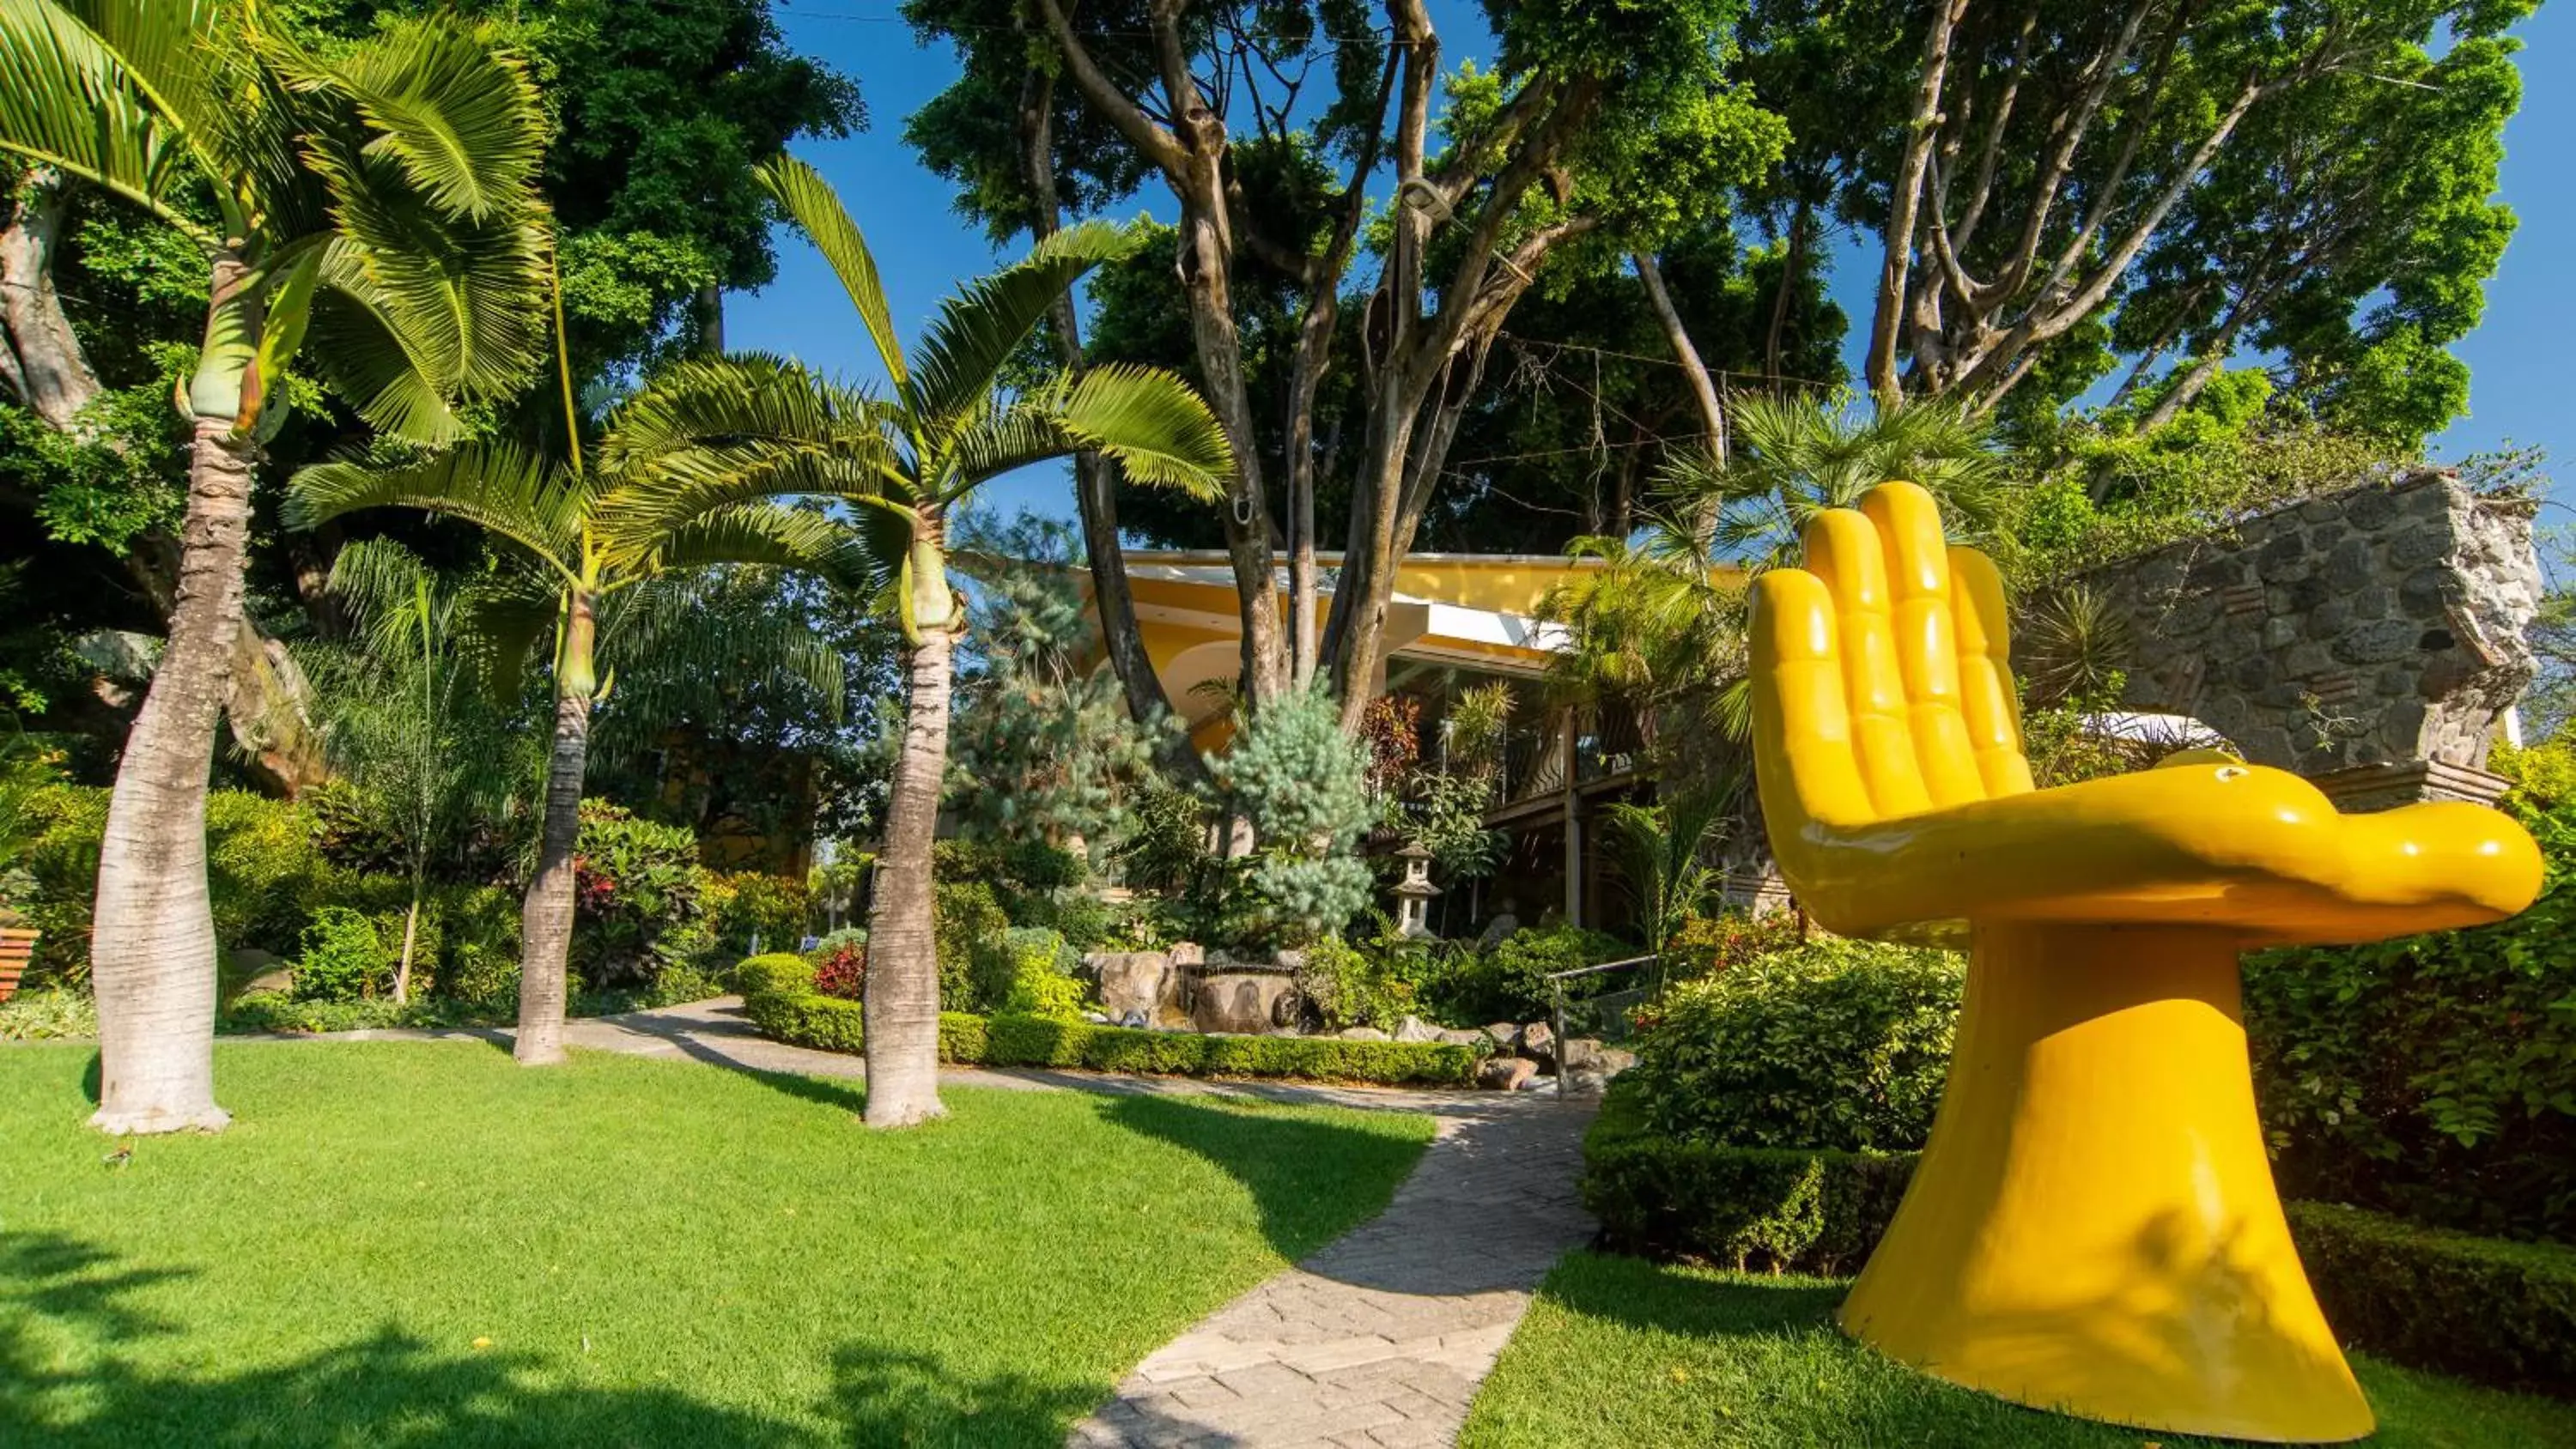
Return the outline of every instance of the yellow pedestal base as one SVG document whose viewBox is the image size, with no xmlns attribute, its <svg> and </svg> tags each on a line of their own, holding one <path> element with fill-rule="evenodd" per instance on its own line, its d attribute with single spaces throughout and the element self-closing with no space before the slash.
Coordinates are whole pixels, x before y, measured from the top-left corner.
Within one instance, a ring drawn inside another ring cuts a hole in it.
<svg viewBox="0 0 2576 1449">
<path fill-rule="evenodd" d="M 1898 1214 L 1840 1313 L 1847 1332 L 1922 1372 L 2019 1403 L 2147 1429 L 2272 1441 L 2339 1442 L 2369 1434 L 2375 1421 L 2315 1301 L 2288 1234 L 2263 1147 L 2240 1016 L 2238 938 L 2203 928 L 1991 925 L 1976 928 L 1958 1044 L 1929 1146 Z"/>
</svg>

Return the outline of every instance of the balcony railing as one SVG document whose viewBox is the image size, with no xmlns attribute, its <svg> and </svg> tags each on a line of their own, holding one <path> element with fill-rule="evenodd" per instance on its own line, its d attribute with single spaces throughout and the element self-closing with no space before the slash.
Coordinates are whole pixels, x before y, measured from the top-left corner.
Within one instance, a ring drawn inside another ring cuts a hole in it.
<svg viewBox="0 0 2576 1449">
<path fill-rule="evenodd" d="M 1499 808 L 1562 793 L 1567 788 L 1569 765 L 1575 786 L 1630 775 L 1642 766 L 1646 744 L 1635 713 L 1623 704 L 1580 709 L 1575 713 L 1570 741 L 1562 716 L 1509 730 L 1504 740 L 1503 767 L 1497 777 L 1493 807 Z"/>
</svg>

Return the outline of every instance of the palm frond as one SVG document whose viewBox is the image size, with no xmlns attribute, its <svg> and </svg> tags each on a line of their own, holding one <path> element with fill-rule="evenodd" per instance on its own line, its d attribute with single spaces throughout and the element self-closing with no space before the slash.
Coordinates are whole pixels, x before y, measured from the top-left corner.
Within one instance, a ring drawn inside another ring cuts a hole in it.
<svg viewBox="0 0 2576 1449">
<path fill-rule="evenodd" d="M 996 274 L 973 281 L 944 302 L 913 353 L 906 396 L 919 426 L 943 433 L 965 421 L 985 404 L 1006 364 L 1061 294 L 1092 267 L 1130 255 L 1140 239 L 1126 231 L 1095 220 L 1052 234 L 1020 262 Z"/>
<path fill-rule="evenodd" d="M 799 570 L 862 596 L 882 587 L 902 561 L 902 551 L 882 555 L 869 535 L 820 511 L 765 504 L 739 504 L 710 511 L 663 534 L 651 557 L 657 567 L 673 569 L 722 564 L 751 564 Z"/>
<path fill-rule="evenodd" d="M 603 448 L 603 465 L 619 482 L 599 513 L 602 531 L 622 553 L 648 552 L 657 536 L 711 510 L 782 496 L 832 497 L 900 511 L 915 501 L 905 461 L 884 434 L 885 407 L 861 390 L 835 384 L 792 361 L 760 353 L 683 362 L 665 370 L 614 415 Z"/>
<path fill-rule="evenodd" d="M 395 158 L 412 187 L 449 214 L 480 222 L 526 209 L 544 156 L 546 122 L 539 97 L 523 63 L 498 48 L 492 28 L 443 17 L 398 21 L 348 51 L 328 71 L 377 134 L 365 150 Z"/>
<path fill-rule="evenodd" d="M 808 165 L 784 154 L 760 167 L 754 174 L 763 188 L 818 247 L 849 295 L 896 389 L 909 389 L 906 358 L 894 329 L 878 268 L 864 237 L 831 186 Z"/>
<path fill-rule="evenodd" d="M 352 511 L 377 507 L 408 507 L 457 518 L 516 543 L 568 578 L 574 573 L 587 498 L 584 489 L 548 463 L 505 442 L 476 441 L 409 463 L 383 467 L 339 460 L 299 470 L 291 482 L 283 511 L 288 526 L 304 530 Z"/>
<path fill-rule="evenodd" d="M 722 574 L 666 575 L 612 597 L 601 613 L 600 662 L 617 670 L 616 709 L 661 724 L 691 714 L 709 715 L 724 711 L 727 688 L 764 678 L 797 680 L 817 690 L 831 719 L 839 719 L 844 691 L 842 660 L 825 639 L 799 621 L 766 612 L 746 616 L 742 610 L 723 607 L 722 593 L 731 583 Z"/>
<path fill-rule="evenodd" d="M 311 300 L 308 325 L 309 363 L 376 431 L 410 443 L 435 446 L 457 441 L 467 431 L 450 398 L 429 378 L 426 360 L 415 354 L 402 327 L 378 303 L 378 293 L 344 241 L 333 240 L 322 262 L 324 286 Z"/>
<path fill-rule="evenodd" d="M 215 32 L 222 13 L 216 0 L 53 0 L 113 52 L 147 102 L 180 130 L 191 133 L 215 131 L 219 123 L 224 72 L 232 68 Z"/>
<path fill-rule="evenodd" d="M 143 80 L 101 35 L 50 0 L 0 0 L 0 148 L 83 179 L 147 210 L 201 244 L 211 246 L 216 239 L 167 199 L 194 167 L 183 122 L 153 103 Z M 155 37 L 154 29 L 122 6 L 102 8 L 101 17 L 121 26 L 131 19 L 138 39 Z M 163 52 L 157 41 L 142 53 L 158 62 Z"/>
<path fill-rule="evenodd" d="M 1221 499 L 1235 472 L 1235 460 L 1223 429 L 1204 400 L 1178 376 L 1158 368 L 1111 364 L 1086 369 L 1052 409 L 1067 431 L 1081 443 L 1116 460 L 1131 482 L 1175 489 L 1200 502 Z"/>
<path fill-rule="evenodd" d="M 456 606 L 463 650 L 473 661 L 490 697 L 505 706 L 517 702 L 524 689 L 528 662 L 549 639 L 563 612 L 565 591 L 562 579 L 525 566 L 505 567 L 470 583 L 460 593 Z"/>
</svg>

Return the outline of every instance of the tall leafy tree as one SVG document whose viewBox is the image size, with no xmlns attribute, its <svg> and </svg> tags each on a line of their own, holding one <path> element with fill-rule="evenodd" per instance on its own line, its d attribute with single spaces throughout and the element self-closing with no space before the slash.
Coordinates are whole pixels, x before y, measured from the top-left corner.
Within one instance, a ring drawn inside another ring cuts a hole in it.
<svg viewBox="0 0 2576 1449">
<path fill-rule="evenodd" d="M 1551 256 L 1587 241 L 1622 257 L 1652 246 L 1706 200 L 1759 173 L 1781 145 L 1781 130 L 1725 78 L 1732 0 L 1654 6 L 1494 7 L 1499 66 L 1446 70 L 1429 10 L 1417 0 L 1284 6 L 1152 4 L 1078 8 L 1049 0 L 916 0 L 906 11 L 926 33 L 951 36 L 969 55 L 965 88 L 990 95 L 1003 67 L 1036 59 L 1081 104 L 1076 125 L 1040 101 L 1057 142 L 1052 172 L 1106 201 L 1144 177 L 1158 179 L 1178 206 L 1174 256 L 1186 303 L 1193 374 L 1216 408 L 1242 466 L 1222 525 L 1243 608 L 1244 676 L 1256 708 L 1326 674 L 1339 689 L 1345 727 L 1355 727 L 1379 649 L 1396 564 L 1420 525 L 1456 429 L 1503 324 Z M 1317 614 L 1317 399 L 1337 368 L 1354 388 L 1350 523 L 1330 620 Z M 995 155 L 1002 135 L 958 105 L 935 108 L 913 130 L 934 163 L 967 183 L 969 205 L 996 208 L 1030 196 Z M 1267 339 L 1252 336 L 1242 301 L 1273 290 L 1289 297 L 1285 322 Z M 1266 342 L 1288 359 L 1280 398 L 1256 394 L 1254 346 Z M 1285 543 L 1291 580 L 1284 620 L 1270 581 L 1275 538 Z M 1373 182 L 1397 199 L 1373 227 L 1367 202 Z M 1378 253 L 1373 285 L 1360 283 L 1363 246 Z"/>
<path fill-rule="evenodd" d="M 364 508 L 412 508 L 470 523 L 487 534 L 513 564 L 470 596 L 467 627 L 482 638 L 497 694 L 513 695 L 525 661 L 543 646 L 555 700 L 538 860 L 523 906 L 519 1024 L 513 1055 L 524 1065 L 561 1063 L 577 844 L 594 706 L 609 693 L 615 652 L 652 662 L 664 680 L 702 676 L 757 658 L 804 671 L 827 699 L 839 699 L 839 657 L 798 630 L 758 637 L 731 616 L 714 628 L 686 573 L 728 562 L 804 568 L 836 578 L 854 556 L 846 529 L 819 514 L 748 502 L 703 510 L 648 536 L 630 529 L 614 550 L 600 523 L 606 511 L 627 502 L 575 456 L 560 465 L 506 442 L 475 441 L 414 461 L 382 466 L 348 460 L 309 467 L 294 478 L 286 517 L 306 529 Z"/>
<path fill-rule="evenodd" d="M 209 764 L 242 609 L 244 556 L 262 427 L 289 366 L 303 354 L 385 432 L 434 440 L 460 431 L 454 398 L 500 395 L 519 383 L 533 357 L 544 242 L 532 183 L 542 156 L 543 120 L 524 70 L 473 28 L 445 18 L 400 24 L 326 59 L 263 26 L 257 10 L 202 0 L 0 0 L 0 147 L 100 189 L 182 233 L 201 251 L 210 281 L 203 344 L 178 401 L 192 427 L 187 518 L 168 642 L 126 744 L 103 842 L 93 946 L 102 1035 L 101 1128 L 118 1132 L 218 1128 L 229 1119 L 212 1096 L 216 942 L 206 896 L 203 821 Z"/>
<path fill-rule="evenodd" d="M 2263 334 L 2338 371 L 2343 342 L 2319 328 L 2338 301 L 2342 325 L 2424 352 L 2426 332 L 2369 320 L 2380 288 L 2399 290 L 2401 317 L 2427 292 L 2476 291 L 2495 264 L 2487 242 L 2437 246 L 2430 257 L 2336 239 L 2332 216 L 2404 236 L 2434 211 L 2491 239 L 2496 219 L 2465 214 L 2462 196 L 2483 205 L 2487 186 L 2447 178 L 2491 166 L 2493 142 L 2513 104 L 2491 71 L 2512 46 L 2501 35 L 2533 8 L 2526 0 L 2250 0 L 2214 7 L 2187 0 L 1973 6 L 1962 0 L 1815 5 L 1761 0 L 1747 29 L 1747 72 L 1764 101 L 1800 127 L 1788 170 L 1804 204 L 1828 193 L 1840 218 L 1876 232 L 1881 264 L 1863 373 L 1876 397 L 1947 396 L 1982 409 L 2031 390 L 2030 407 L 2055 407 L 2113 366 L 2113 343 L 2148 349 L 2178 312 L 2196 351 Z M 2314 245 L 2334 253 L 2311 258 L 2316 286 L 2284 281 L 2281 256 Z M 2460 95 L 2430 77 L 2434 44 L 2459 49 Z M 2158 285 L 2138 285 L 2154 255 Z M 2155 315 L 2123 326 L 2132 305 Z"/>
<path fill-rule="evenodd" d="M 893 386 L 886 398 L 829 381 L 796 364 L 757 354 L 675 364 L 622 411 L 611 450 L 620 468 L 646 481 L 606 523 L 620 549 L 653 548 L 653 540 L 759 499 L 787 495 L 832 499 L 853 512 L 857 535 L 886 566 L 904 633 L 905 712 L 877 876 L 867 1001 L 868 1124 L 899 1127 L 936 1116 L 938 973 L 933 944 L 931 850 L 946 766 L 955 639 L 965 613 L 948 574 L 951 514 L 993 476 L 1086 449 L 1112 458 L 1133 482 L 1218 498 L 1234 467 L 1223 433 L 1206 406 L 1176 376 L 1143 368 L 1097 367 L 1074 377 L 1043 378 L 1008 396 L 1001 379 L 1058 296 L 1085 272 L 1132 244 L 1099 224 L 1064 229 L 1038 245 L 1027 259 L 953 296 L 914 349 L 900 345 L 872 253 L 839 199 L 812 169 L 782 157 L 762 173 L 767 187 L 833 266 Z"/>
</svg>

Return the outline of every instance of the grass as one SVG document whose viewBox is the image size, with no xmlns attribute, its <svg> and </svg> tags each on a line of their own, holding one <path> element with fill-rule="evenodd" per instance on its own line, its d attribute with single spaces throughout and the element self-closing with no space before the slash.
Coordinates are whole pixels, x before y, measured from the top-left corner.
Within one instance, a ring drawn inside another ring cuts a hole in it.
<svg viewBox="0 0 2576 1449">
<path fill-rule="evenodd" d="M 221 1136 L 142 1139 L 122 1165 L 83 1123 L 93 1052 L 73 1045 L 0 1048 L 0 1443 L 338 1446 L 451 1444 L 1052 1445 L 1143 1355 L 1213 1307 L 1381 1209 L 1431 1134 L 1423 1116 L 1069 1092 L 948 1091 L 949 1120 L 892 1136 L 862 1130 L 851 1085 L 582 1052 L 565 1068 L 530 1073 L 481 1042 L 219 1045 L 220 1098 L 237 1119 Z"/>
<path fill-rule="evenodd" d="M 1673 1446 L 1829 1446 L 1833 1449 L 1955 1446 L 1959 1449 L 2179 1449 L 2212 1441 L 2093 1424 L 2025 1409 L 1915 1374 L 1843 1337 L 1829 1319 L 1848 1283 L 1814 1278 L 1754 1276 L 1583 1252 L 1561 1261 L 1478 1397 L 1461 1443 L 1467 1449 L 1562 1449 L 1568 1445 Z M 2368 1444 L 2398 1449 L 2514 1449 L 2518 1446 L 2576 1446 L 2576 1404 L 2507 1394 L 2356 1357 L 2353 1363 L 2382 1426 Z"/>
</svg>

